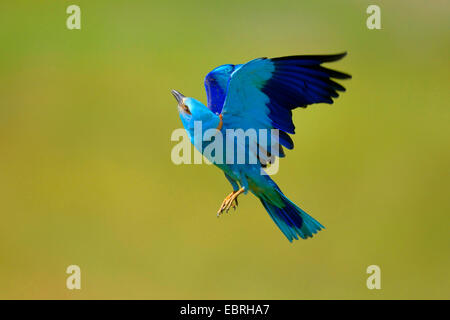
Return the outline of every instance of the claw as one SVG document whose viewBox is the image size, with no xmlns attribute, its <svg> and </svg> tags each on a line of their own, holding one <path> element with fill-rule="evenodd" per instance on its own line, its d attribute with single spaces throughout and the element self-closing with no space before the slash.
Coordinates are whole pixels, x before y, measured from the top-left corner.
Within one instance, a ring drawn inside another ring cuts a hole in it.
<svg viewBox="0 0 450 320">
<path fill-rule="evenodd" d="M 228 212 L 231 207 L 235 210 L 237 209 L 238 203 L 237 198 L 240 194 L 244 192 L 244 188 L 243 187 L 237 191 L 234 191 L 227 196 L 222 203 L 217 213 L 218 218 L 224 211 L 228 213 Z"/>
</svg>

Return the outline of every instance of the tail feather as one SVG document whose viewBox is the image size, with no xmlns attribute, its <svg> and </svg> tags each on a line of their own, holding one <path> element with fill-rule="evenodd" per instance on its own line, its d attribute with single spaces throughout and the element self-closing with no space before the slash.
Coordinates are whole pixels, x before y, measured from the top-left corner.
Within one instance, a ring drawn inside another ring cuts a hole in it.
<svg viewBox="0 0 450 320">
<path fill-rule="evenodd" d="M 325 227 L 288 199 L 282 192 L 278 190 L 282 205 L 276 204 L 271 202 L 265 197 L 259 197 L 261 202 L 273 220 L 290 242 L 294 240 L 298 240 L 298 236 L 303 239 L 311 237 Z"/>
</svg>

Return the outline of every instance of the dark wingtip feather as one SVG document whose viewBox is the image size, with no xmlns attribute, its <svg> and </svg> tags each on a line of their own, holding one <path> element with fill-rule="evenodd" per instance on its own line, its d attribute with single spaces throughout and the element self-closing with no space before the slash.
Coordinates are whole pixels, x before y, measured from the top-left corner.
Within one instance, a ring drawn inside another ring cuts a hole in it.
<svg viewBox="0 0 450 320">
<path fill-rule="evenodd" d="M 349 79 L 353 77 L 348 74 L 342 72 L 329 69 L 325 67 L 321 66 L 322 63 L 333 62 L 337 61 L 343 58 L 347 55 L 347 52 L 342 52 L 342 53 L 326 55 L 304 55 L 288 56 L 269 59 L 273 61 L 279 70 L 295 68 L 306 68 L 320 72 L 331 78 L 342 79 Z"/>
<path fill-rule="evenodd" d="M 309 61 L 316 61 L 320 63 L 331 62 L 337 61 L 341 59 L 347 55 L 347 52 L 341 52 L 343 53 L 324 55 L 298 55 L 279 57 L 270 59 L 273 61 L 297 60 L 304 61 L 306 60 Z"/>
<path fill-rule="evenodd" d="M 319 67 L 313 68 L 311 69 L 316 69 L 327 73 L 331 78 L 342 79 L 348 79 L 352 78 L 352 76 L 348 74 L 335 70 L 334 70 L 320 66 Z"/>
</svg>

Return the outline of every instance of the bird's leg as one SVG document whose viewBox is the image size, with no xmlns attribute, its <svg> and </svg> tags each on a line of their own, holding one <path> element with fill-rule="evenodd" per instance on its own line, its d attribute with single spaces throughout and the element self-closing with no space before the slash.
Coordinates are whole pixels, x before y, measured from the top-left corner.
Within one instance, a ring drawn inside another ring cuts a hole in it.
<svg viewBox="0 0 450 320">
<path fill-rule="evenodd" d="M 229 200 L 237 191 L 233 191 L 228 195 L 226 196 L 221 205 L 217 213 L 218 218 L 220 214 L 222 214 L 225 209 L 226 206 Z"/>
<path fill-rule="evenodd" d="M 229 200 L 225 208 L 223 209 L 226 210 L 227 213 L 232 206 L 235 210 L 238 205 L 238 200 L 237 200 L 239 195 L 245 191 L 245 188 L 243 187 L 238 190 L 239 191 L 234 192 L 230 199 Z"/>
<path fill-rule="evenodd" d="M 218 216 L 225 211 L 226 211 L 227 213 L 232 206 L 235 210 L 238 204 L 237 197 L 242 193 L 245 191 L 244 186 L 237 191 L 234 191 L 227 196 L 222 203 L 222 204 L 217 213 L 217 217 Z"/>
</svg>

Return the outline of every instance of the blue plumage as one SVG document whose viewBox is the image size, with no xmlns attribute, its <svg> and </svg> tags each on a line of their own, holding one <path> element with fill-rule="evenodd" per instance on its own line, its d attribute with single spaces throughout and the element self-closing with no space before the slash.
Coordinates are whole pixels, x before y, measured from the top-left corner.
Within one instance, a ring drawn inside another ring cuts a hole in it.
<svg viewBox="0 0 450 320">
<path fill-rule="evenodd" d="M 205 87 L 207 94 L 207 107 L 193 98 L 187 98 L 173 90 L 178 102 L 181 120 L 193 143 L 209 160 L 222 169 L 233 188 L 233 192 L 226 197 L 217 214 L 237 206 L 237 197 L 241 194 L 250 191 L 257 196 L 275 223 L 290 241 L 300 238 L 306 239 L 321 230 L 323 226 L 288 199 L 270 177 L 261 173 L 263 169 L 277 157 L 285 157 L 283 147 L 293 150 L 294 144 L 289 134 L 294 134 L 295 128 L 292 119 L 292 109 L 316 103 L 331 103 L 346 89 L 334 79 L 349 79 L 350 75 L 323 67 L 322 63 L 336 61 L 344 57 L 345 53 L 333 55 L 316 55 L 292 56 L 269 59 L 265 58 L 255 59 L 245 64 L 234 65 L 228 64 L 216 68 L 205 77 Z M 198 147 L 197 141 L 203 137 L 194 131 L 194 121 L 202 121 L 203 130 L 214 129 L 224 134 L 230 129 L 255 130 L 255 135 L 246 137 L 244 141 L 234 140 L 223 149 L 223 157 L 215 158 L 216 151 L 209 155 L 204 153 L 208 144 Z M 258 159 L 256 163 L 247 162 L 243 163 L 229 163 L 223 162 L 232 151 L 233 156 L 241 151 L 245 154 L 248 160 L 252 154 Z"/>
<path fill-rule="evenodd" d="M 219 114 L 221 113 L 226 94 L 227 85 L 232 73 L 235 70 L 236 66 L 231 64 L 227 64 L 218 67 L 213 70 L 207 74 L 204 81 L 205 87 L 207 94 L 207 105 L 209 109 L 215 113 Z"/>
</svg>

